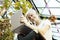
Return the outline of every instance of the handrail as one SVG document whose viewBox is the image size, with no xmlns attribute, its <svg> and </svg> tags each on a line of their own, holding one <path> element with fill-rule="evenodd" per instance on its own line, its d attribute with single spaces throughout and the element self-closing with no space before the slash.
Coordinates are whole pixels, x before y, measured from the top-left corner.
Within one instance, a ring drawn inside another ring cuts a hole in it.
<svg viewBox="0 0 60 40">
<path fill-rule="evenodd" d="M 60 22 L 57 22 L 53 23 L 50 24 L 55 25 L 60 24 Z"/>
</svg>

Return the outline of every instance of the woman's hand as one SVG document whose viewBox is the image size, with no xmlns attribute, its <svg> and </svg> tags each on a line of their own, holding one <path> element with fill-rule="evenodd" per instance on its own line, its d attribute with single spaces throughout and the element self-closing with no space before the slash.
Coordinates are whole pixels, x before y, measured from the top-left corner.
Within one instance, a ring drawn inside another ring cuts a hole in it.
<svg viewBox="0 0 60 40">
<path fill-rule="evenodd" d="M 20 22 L 26 24 L 27 22 L 27 21 L 26 17 L 22 16 L 20 18 Z"/>
</svg>

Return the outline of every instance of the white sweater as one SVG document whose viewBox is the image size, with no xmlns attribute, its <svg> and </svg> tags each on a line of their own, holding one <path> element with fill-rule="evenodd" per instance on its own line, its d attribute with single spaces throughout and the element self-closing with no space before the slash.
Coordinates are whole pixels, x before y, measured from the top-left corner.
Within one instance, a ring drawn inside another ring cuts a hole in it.
<svg viewBox="0 0 60 40">
<path fill-rule="evenodd" d="M 49 20 L 47 19 L 48 20 L 43 20 L 38 27 L 41 28 L 47 27 L 45 26 L 46 24 L 50 26 L 49 30 L 47 30 L 44 36 L 46 39 L 47 40 L 52 40 L 52 35 L 51 24 Z"/>
</svg>

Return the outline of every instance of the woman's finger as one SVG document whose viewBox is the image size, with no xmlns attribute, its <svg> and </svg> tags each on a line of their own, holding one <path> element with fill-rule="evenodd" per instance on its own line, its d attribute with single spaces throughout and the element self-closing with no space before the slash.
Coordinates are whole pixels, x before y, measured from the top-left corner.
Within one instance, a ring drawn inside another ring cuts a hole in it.
<svg viewBox="0 0 60 40">
<path fill-rule="evenodd" d="M 20 23 L 24 23 L 24 20 L 20 20 Z"/>
<path fill-rule="evenodd" d="M 22 18 L 24 18 L 24 16 L 19 17 Z"/>
</svg>

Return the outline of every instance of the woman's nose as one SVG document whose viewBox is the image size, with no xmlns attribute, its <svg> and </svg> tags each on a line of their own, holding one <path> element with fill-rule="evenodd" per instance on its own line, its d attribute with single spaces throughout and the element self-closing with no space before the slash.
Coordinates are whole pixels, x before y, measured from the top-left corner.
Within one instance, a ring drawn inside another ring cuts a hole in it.
<svg viewBox="0 0 60 40">
<path fill-rule="evenodd" d="M 32 18 L 31 16 L 31 20 L 34 20 L 33 16 Z"/>
</svg>

